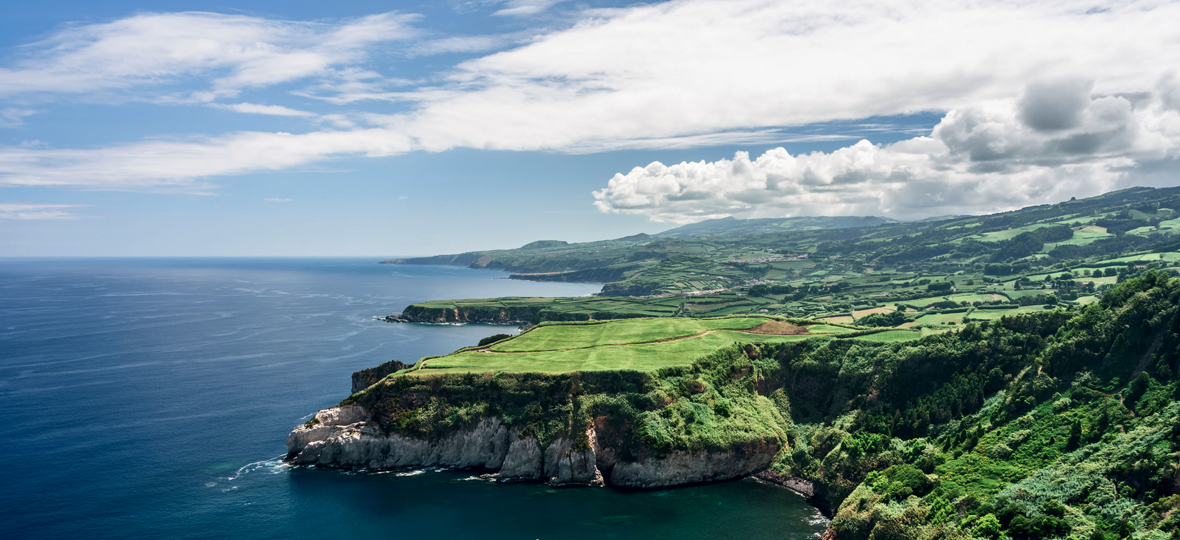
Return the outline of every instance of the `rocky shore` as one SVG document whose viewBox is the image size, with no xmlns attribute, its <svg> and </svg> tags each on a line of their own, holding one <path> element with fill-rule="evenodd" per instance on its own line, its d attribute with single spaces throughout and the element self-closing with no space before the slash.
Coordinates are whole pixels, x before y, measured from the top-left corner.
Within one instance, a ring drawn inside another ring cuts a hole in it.
<svg viewBox="0 0 1180 540">
<path fill-rule="evenodd" d="M 534 437 L 521 435 L 521 428 L 504 425 L 497 417 L 485 418 L 473 427 L 457 431 L 433 440 L 385 432 L 373 421 L 371 413 L 359 405 L 344 405 L 319 411 L 311 421 L 294 429 L 287 439 L 288 453 L 285 459 L 291 464 L 353 469 L 384 470 L 423 467 L 443 467 L 491 471 L 493 477 L 503 482 L 522 481 L 544 482 L 557 486 L 612 486 L 624 488 L 662 488 L 745 477 L 765 469 L 779 449 L 776 444 L 764 443 L 720 451 L 672 452 L 665 455 L 656 455 L 630 449 L 626 452 L 602 442 L 593 426 L 587 430 L 585 442 L 559 438 L 543 445 Z M 627 454 L 632 459 L 620 459 Z"/>
</svg>

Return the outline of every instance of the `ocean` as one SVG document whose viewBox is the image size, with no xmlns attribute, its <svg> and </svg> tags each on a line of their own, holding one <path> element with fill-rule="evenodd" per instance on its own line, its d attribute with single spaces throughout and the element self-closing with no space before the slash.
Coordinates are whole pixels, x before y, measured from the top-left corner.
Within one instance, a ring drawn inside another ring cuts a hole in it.
<svg viewBox="0 0 1180 540">
<path fill-rule="evenodd" d="M 598 290 L 596 285 L 513 281 L 501 272 L 450 267 L 378 265 L 375 259 L 0 259 L 0 449 L 6 458 L 0 495 L 0 538 L 305 538 L 514 539 L 789 539 L 817 537 L 826 524 L 799 495 L 748 480 L 660 491 L 621 492 L 607 488 L 553 488 L 532 484 L 495 484 L 465 471 L 429 470 L 374 473 L 292 468 L 280 462 L 287 433 L 320 408 L 333 406 L 350 393 L 350 373 L 393 359 L 409 362 L 468 346 L 507 327 L 393 324 L 372 320 L 422 300 L 520 295 L 584 295 Z"/>
</svg>

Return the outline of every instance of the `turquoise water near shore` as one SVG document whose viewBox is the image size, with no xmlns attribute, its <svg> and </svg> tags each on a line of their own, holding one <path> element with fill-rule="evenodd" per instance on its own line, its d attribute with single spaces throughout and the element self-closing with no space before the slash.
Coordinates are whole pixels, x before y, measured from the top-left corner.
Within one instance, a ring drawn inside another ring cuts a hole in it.
<svg viewBox="0 0 1180 540">
<path fill-rule="evenodd" d="M 373 259 L 0 259 L 0 422 L 6 466 L 2 473 L 0 538 L 327 538 L 369 535 L 384 538 L 740 538 L 744 540 L 812 538 L 824 529 L 823 519 L 797 495 L 748 480 L 654 492 L 621 492 L 609 489 L 553 489 L 537 484 L 492 484 L 463 471 L 415 471 L 374 474 L 287 467 L 279 461 L 289 429 L 348 395 L 351 372 L 392 359 L 409 361 L 466 346 L 505 327 L 392 325 L 371 318 L 398 311 L 411 302 L 431 299 L 517 295 L 580 295 L 596 291 L 597 285 L 509 281 L 504 273 L 457 268 L 377 265 Z"/>
</svg>

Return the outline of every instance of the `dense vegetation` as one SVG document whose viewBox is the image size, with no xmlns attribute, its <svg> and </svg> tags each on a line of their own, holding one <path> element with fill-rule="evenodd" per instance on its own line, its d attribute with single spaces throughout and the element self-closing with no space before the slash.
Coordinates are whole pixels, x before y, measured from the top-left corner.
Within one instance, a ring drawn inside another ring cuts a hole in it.
<svg viewBox="0 0 1180 540">
<path fill-rule="evenodd" d="M 677 449 L 722 449 L 744 444 L 774 444 L 782 449 L 771 470 L 815 481 L 820 497 L 834 509 L 833 528 L 842 538 L 1175 538 L 1180 506 L 1180 280 L 1148 270 L 1105 292 L 1098 303 L 968 323 L 959 330 L 903 342 L 816 338 L 788 342 L 727 345 L 688 364 L 655 369 L 537 373 L 489 372 L 428 374 L 406 370 L 349 398 L 372 409 L 386 429 L 432 436 L 495 415 L 542 438 L 581 437 L 592 422 L 619 439 L 636 455 L 656 455 Z M 642 331 L 643 321 L 635 321 L 629 332 Z M 596 342 L 605 336 L 599 333 L 582 337 Z"/>
<path fill-rule="evenodd" d="M 409 306 L 406 320 L 541 324 L 520 336 L 492 341 L 407 368 L 348 398 L 374 410 L 385 429 L 431 436 L 495 415 L 543 439 L 584 436 L 589 424 L 614 438 L 635 456 L 770 443 L 781 449 L 770 469 L 815 482 L 818 502 L 833 513 L 832 530 L 842 539 L 977 538 L 1180 539 L 1180 280 L 1173 278 L 1180 255 L 1180 189 L 1136 189 L 1000 214 L 903 223 L 847 220 L 718 220 L 658 234 L 581 244 L 544 241 L 521 248 L 400 261 L 413 264 L 451 264 L 516 271 L 522 279 L 607 281 L 600 296 L 581 298 L 511 298 L 433 301 Z M 745 313 L 808 327 L 806 335 L 756 334 Z"/>
<path fill-rule="evenodd" d="M 758 312 L 789 317 L 830 318 L 846 323 L 883 312 L 904 311 L 892 324 L 944 328 L 975 320 L 991 320 L 1003 315 L 989 308 L 1093 303 L 1101 292 L 1143 267 L 1163 268 L 1180 263 L 1180 188 L 1158 189 L 1136 188 L 1091 198 L 985 216 L 963 216 L 917 222 L 894 222 L 877 218 L 791 218 L 780 220 L 716 220 L 679 228 L 660 235 L 637 235 L 616 240 L 575 244 L 546 241 L 513 250 L 488 251 L 395 261 L 412 264 L 449 264 L 514 271 L 519 279 L 605 282 L 600 296 L 585 298 L 513 298 L 428 302 L 409 306 L 404 313 L 412 320 L 442 322 L 510 322 L 527 323 L 655 316 L 708 317 Z"/>
</svg>

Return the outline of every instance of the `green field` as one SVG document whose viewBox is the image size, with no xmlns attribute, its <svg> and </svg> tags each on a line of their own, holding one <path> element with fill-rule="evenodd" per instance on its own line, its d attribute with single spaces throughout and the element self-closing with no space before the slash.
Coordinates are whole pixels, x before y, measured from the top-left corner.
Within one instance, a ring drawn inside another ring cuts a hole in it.
<svg viewBox="0 0 1180 540">
<path fill-rule="evenodd" d="M 695 335 L 714 330 L 746 330 L 764 323 L 767 319 L 755 317 L 739 318 L 701 319 L 674 318 L 617 320 L 607 323 L 546 325 L 490 347 L 492 351 L 503 352 L 540 351 L 583 348 L 610 345 L 642 343 Z"/>
<path fill-rule="evenodd" d="M 665 367 L 689 365 L 696 359 L 733 343 L 780 343 L 849 332 L 851 329 L 825 325 L 808 325 L 811 334 L 791 335 L 758 334 L 747 331 L 774 319 L 760 317 L 735 317 L 708 319 L 680 319 L 666 318 L 621 320 L 586 324 L 543 324 L 515 337 L 483 349 L 467 348 L 450 355 L 422 360 L 418 370 L 411 372 L 416 375 L 453 372 L 535 372 L 554 373 L 579 371 L 629 370 L 648 371 Z M 915 332 L 884 332 L 856 338 L 877 341 L 894 341 L 919 335 Z"/>
<path fill-rule="evenodd" d="M 925 315 L 917 319 L 916 322 L 920 325 L 940 325 L 954 323 L 958 324 L 961 323 L 966 313 L 947 313 L 945 314 L 933 314 Z"/>
<path fill-rule="evenodd" d="M 920 331 L 904 330 L 889 330 L 887 331 L 859 336 L 853 339 L 874 342 L 883 342 L 906 341 L 918 339 L 923 335 Z"/>
<path fill-rule="evenodd" d="M 999 319 L 1005 316 L 1011 316 L 1021 314 L 1034 313 L 1046 311 L 1047 306 L 1041 305 L 1032 305 L 1020 307 L 1016 309 L 998 310 L 983 310 L 977 309 L 972 311 L 969 315 L 970 319 L 975 320 L 992 320 Z"/>
</svg>

